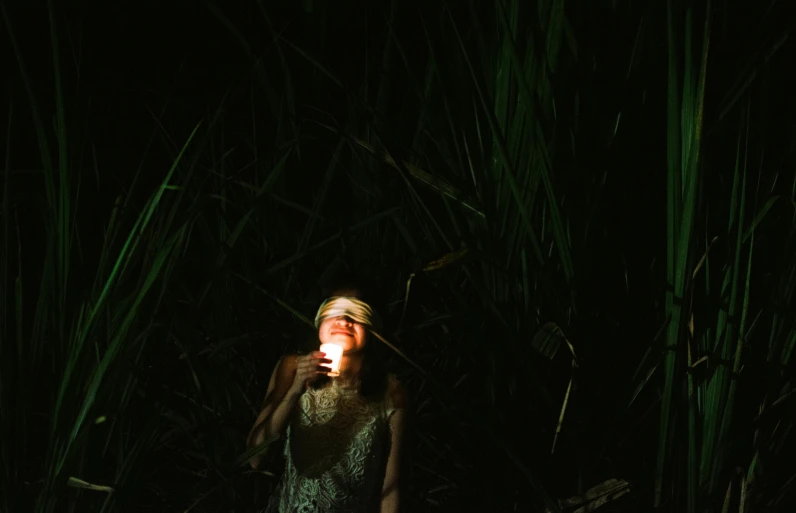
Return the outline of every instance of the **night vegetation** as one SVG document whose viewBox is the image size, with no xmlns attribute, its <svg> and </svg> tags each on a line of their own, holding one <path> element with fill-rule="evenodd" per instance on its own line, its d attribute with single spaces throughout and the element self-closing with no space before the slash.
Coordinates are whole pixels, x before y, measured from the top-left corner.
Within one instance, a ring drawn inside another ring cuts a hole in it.
<svg viewBox="0 0 796 513">
<path fill-rule="evenodd" d="M 0 246 L 0 510 L 7 512 L 244 512 L 262 508 L 280 473 L 279 442 L 246 452 L 245 441 L 278 356 L 306 344 L 323 279 L 342 269 L 358 270 L 378 281 L 390 300 L 382 352 L 412 392 L 415 413 L 412 469 L 405 511 L 563 511 L 638 512 L 792 512 L 796 503 L 794 444 L 796 365 L 796 110 L 792 8 L 787 1 L 472 0 L 259 2 L 203 2 L 176 10 L 130 7 L 66 12 L 1 5 L 4 66 Z M 268 469 L 255 472 L 246 461 L 265 451 Z"/>
</svg>

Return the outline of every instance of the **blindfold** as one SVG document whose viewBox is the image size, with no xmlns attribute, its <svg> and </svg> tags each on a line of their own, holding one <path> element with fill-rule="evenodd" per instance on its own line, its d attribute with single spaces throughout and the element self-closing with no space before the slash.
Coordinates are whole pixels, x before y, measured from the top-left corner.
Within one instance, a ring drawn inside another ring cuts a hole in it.
<svg viewBox="0 0 796 513">
<path fill-rule="evenodd" d="M 326 299 L 319 308 L 315 318 L 315 325 L 317 329 L 323 321 L 330 318 L 345 316 L 356 322 L 377 330 L 381 328 L 382 324 L 379 314 L 373 310 L 371 306 L 365 302 L 353 297 L 336 296 Z"/>
</svg>

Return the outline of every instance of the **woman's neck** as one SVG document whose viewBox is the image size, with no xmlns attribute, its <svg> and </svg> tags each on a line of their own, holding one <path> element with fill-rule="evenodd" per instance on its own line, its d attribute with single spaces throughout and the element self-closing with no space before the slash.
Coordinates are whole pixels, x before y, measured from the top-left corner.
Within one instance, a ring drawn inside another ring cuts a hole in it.
<svg viewBox="0 0 796 513">
<path fill-rule="evenodd" d="M 354 383 L 359 380 L 363 364 L 363 356 L 361 352 L 343 354 L 341 359 L 340 374 L 336 378 L 338 382 L 347 384 Z"/>
</svg>

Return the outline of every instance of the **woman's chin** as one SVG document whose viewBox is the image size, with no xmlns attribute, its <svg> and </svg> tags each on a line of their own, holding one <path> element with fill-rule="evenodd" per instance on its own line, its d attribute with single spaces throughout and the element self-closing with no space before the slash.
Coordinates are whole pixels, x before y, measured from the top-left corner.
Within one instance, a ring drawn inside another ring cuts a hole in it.
<svg viewBox="0 0 796 513">
<path fill-rule="evenodd" d="M 351 347 L 355 343 L 352 337 L 346 335 L 338 334 L 333 334 L 328 337 L 327 343 L 331 343 L 346 348 Z"/>
</svg>

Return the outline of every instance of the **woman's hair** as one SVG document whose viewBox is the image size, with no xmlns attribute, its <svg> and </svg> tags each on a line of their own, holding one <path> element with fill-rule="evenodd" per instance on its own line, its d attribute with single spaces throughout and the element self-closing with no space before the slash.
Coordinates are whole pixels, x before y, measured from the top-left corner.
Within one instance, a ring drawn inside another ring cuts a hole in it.
<svg viewBox="0 0 796 513">
<path fill-rule="evenodd" d="M 383 343 L 371 334 L 368 329 L 366 343 L 364 348 L 363 363 L 360 379 L 360 395 L 370 401 L 378 401 L 382 399 L 387 390 L 388 372 L 386 361 L 386 353 Z M 357 298 L 367 303 L 386 321 L 386 303 L 380 291 L 372 281 L 355 273 L 345 272 L 337 275 L 322 285 L 322 297 L 317 304 L 329 297 L 338 295 L 342 292 L 354 292 Z M 321 388 L 331 379 L 327 376 L 321 376 L 310 384 L 314 388 Z M 312 344 L 318 345 L 317 332 Z M 381 333 L 386 332 L 383 327 Z"/>
</svg>

